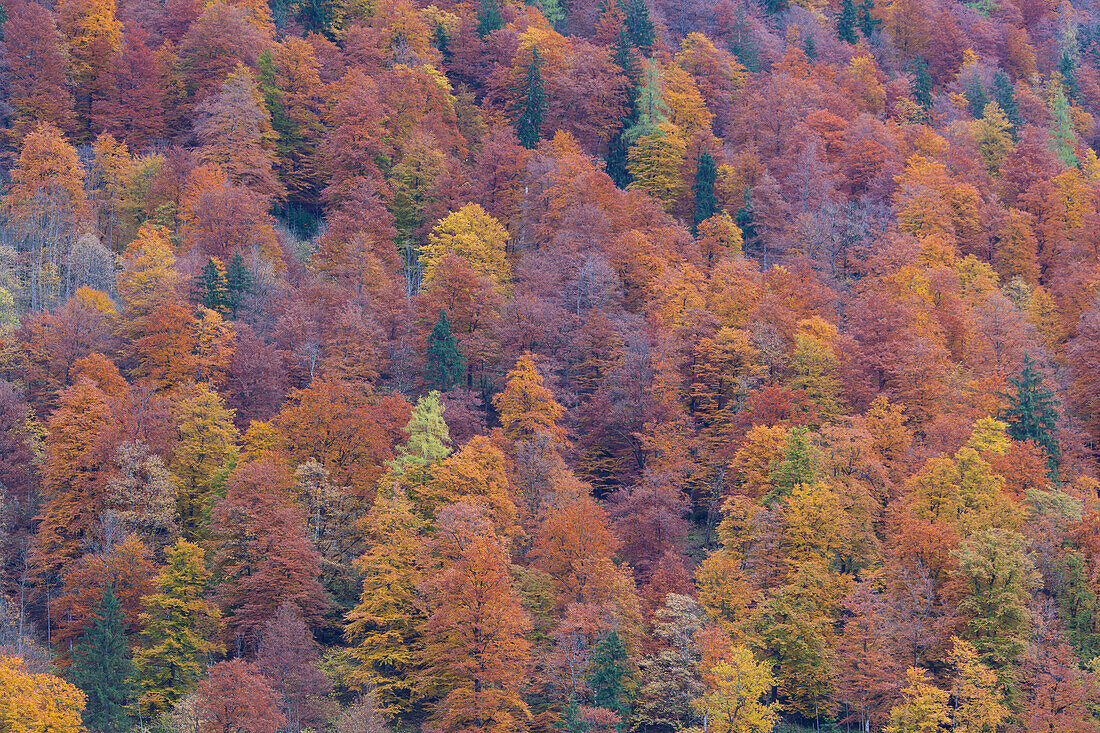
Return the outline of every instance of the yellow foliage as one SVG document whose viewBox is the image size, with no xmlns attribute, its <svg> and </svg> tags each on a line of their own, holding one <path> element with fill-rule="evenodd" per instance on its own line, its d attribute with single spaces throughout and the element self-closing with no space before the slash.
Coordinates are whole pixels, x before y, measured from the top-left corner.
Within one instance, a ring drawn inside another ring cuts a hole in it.
<svg viewBox="0 0 1100 733">
<path fill-rule="evenodd" d="M 499 290 L 505 291 L 512 275 L 505 251 L 509 238 L 507 230 L 478 204 L 470 203 L 440 220 L 433 229 L 429 237 L 429 242 L 422 247 L 419 254 L 424 283 L 435 280 L 437 266 L 446 254 L 451 253 L 464 258 L 475 272 L 494 281 Z"/>
<path fill-rule="evenodd" d="M 713 123 L 713 113 L 708 109 L 695 81 L 679 64 L 673 63 L 664 69 L 662 76 L 663 99 L 668 109 L 668 117 L 672 124 L 678 127 L 686 138 L 699 131 L 709 131 Z"/>
<path fill-rule="evenodd" d="M 55 676 L 47 674 L 33 674 L 22 671 L 20 660 L 13 658 L 0 658 L 0 730 L 4 733 L 84 733 L 81 716 L 86 700 L 84 693 L 73 685 Z"/>
<path fill-rule="evenodd" d="M 629 149 L 627 167 L 634 180 L 631 187 L 644 191 L 662 203 L 667 210 L 677 200 L 684 190 L 684 183 L 681 172 L 686 153 L 686 143 L 679 127 L 667 121 L 661 121 L 650 133 L 639 138 Z"/>
</svg>

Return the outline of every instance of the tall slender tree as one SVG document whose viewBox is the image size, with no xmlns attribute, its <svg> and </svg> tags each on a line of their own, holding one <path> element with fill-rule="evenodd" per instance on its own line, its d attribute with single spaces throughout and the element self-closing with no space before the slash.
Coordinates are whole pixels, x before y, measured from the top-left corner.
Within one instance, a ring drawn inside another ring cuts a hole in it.
<svg viewBox="0 0 1100 733">
<path fill-rule="evenodd" d="M 86 726 L 97 733 L 123 733 L 131 728 L 127 707 L 133 696 L 131 653 L 125 637 L 123 616 L 120 603 L 114 591 L 112 584 L 108 583 L 103 593 L 101 605 L 73 652 L 72 679 L 87 697 L 87 703 L 82 715 Z"/>
<path fill-rule="evenodd" d="M 1009 435 L 1016 440 L 1031 440 L 1042 448 L 1047 456 L 1048 471 L 1051 478 L 1057 478 L 1058 464 L 1061 454 L 1056 434 L 1057 406 L 1053 391 L 1043 386 L 1043 377 L 1035 369 L 1031 357 L 1025 354 L 1022 371 L 1018 377 L 1010 377 L 1009 381 L 1015 388 L 1015 393 L 1006 395 L 1010 405 L 1005 411 Z"/>
<path fill-rule="evenodd" d="M 442 392 L 461 382 L 465 368 L 465 361 L 458 349 L 458 343 L 452 332 L 445 308 L 440 310 L 440 315 L 428 338 L 428 345 L 425 357 L 425 379 Z"/>
<path fill-rule="evenodd" d="M 542 75 L 543 62 L 537 47 L 532 46 L 531 55 L 517 89 L 516 99 L 512 111 L 518 140 L 525 148 L 532 149 L 536 147 L 540 138 L 543 119 L 548 103 Z"/>
</svg>

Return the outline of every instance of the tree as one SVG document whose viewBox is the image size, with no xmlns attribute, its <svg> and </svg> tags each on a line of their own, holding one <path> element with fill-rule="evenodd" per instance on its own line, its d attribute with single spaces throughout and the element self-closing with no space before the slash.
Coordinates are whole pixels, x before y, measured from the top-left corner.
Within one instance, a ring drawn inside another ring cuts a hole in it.
<svg viewBox="0 0 1100 733">
<path fill-rule="evenodd" d="M 84 693 L 70 683 L 50 674 L 28 672 L 22 669 L 22 660 L 5 656 L 0 659 L 0 730 L 16 733 L 29 733 L 40 731 L 51 733 L 82 733 L 86 730 L 82 724 L 81 715 L 86 699 Z"/>
<path fill-rule="evenodd" d="M 75 149 L 65 139 L 60 129 L 44 121 L 23 137 L 18 159 L 10 172 L 12 184 L 3 202 L 8 206 L 15 236 L 22 245 L 25 272 L 29 285 L 29 304 L 32 310 L 56 306 L 70 295 L 71 274 L 68 270 L 71 247 L 80 232 L 81 222 L 88 220 L 91 214 L 84 190 L 85 170 Z"/>
<path fill-rule="evenodd" d="M 196 385 L 181 397 L 174 410 L 178 436 L 178 442 L 170 469 L 177 484 L 177 510 L 180 520 L 180 529 L 185 539 L 205 538 L 214 494 L 223 485 L 237 458 L 238 452 L 236 444 L 238 435 L 231 412 L 226 408 L 220 395 L 204 385 Z"/>
<path fill-rule="evenodd" d="M 510 237 L 506 229 L 494 218 L 488 215 L 480 205 L 471 203 L 441 219 L 431 231 L 428 243 L 420 248 L 419 259 L 423 282 L 430 283 L 436 279 L 438 266 L 448 253 L 464 258 L 475 272 L 495 282 L 500 292 L 505 292 L 511 277 L 510 267 L 506 257 L 506 247 Z"/>
<path fill-rule="evenodd" d="M 684 185 L 680 170 L 686 154 L 686 144 L 679 128 L 663 119 L 654 125 L 638 125 L 636 130 L 642 133 L 629 148 L 627 160 L 627 169 L 634 180 L 631 186 L 647 193 L 660 202 L 666 209 L 671 207 L 681 194 Z"/>
<path fill-rule="evenodd" d="M 87 137 L 94 102 L 108 98 L 108 73 L 114 57 L 119 53 L 123 26 L 116 18 L 116 0 L 65 0 L 58 4 L 59 25 L 68 42 L 74 86 L 77 90 L 78 127 L 83 136 Z"/>
<path fill-rule="evenodd" d="M 612 628 L 599 642 L 594 649 L 591 669 L 586 679 L 593 692 L 593 702 L 595 706 L 613 711 L 624 720 L 629 717 L 629 696 L 627 688 L 631 675 L 629 655 L 618 632 Z"/>
<path fill-rule="evenodd" d="M 245 296 L 254 293 L 254 277 L 244 263 L 239 248 L 234 253 L 227 270 L 226 277 L 226 285 L 228 292 L 228 304 L 232 318 L 236 318 L 240 306 Z"/>
<path fill-rule="evenodd" d="M 510 109 L 519 142 L 525 148 L 534 149 L 540 140 L 544 114 L 548 104 L 547 97 L 542 76 L 542 61 L 537 46 L 532 45 L 530 58 L 525 65 L 523 75 L 517 84 L 513 94 L 515 101 Z"/>
<path fill-rule="evenodd" d="M 779 718 L 776 703 L 763 703 L 762 700 L 774 684 L 766 664 L 757 663 L 747 648 L 740 646 L 732 649 L 710 667 L 706 675 L 708 679 L 708 693 L 695 703 L 708 722 L 708 729 L 720 733 L 765 733 L 773 729 Z"/>
<path fill-rule="evenodd" d="M 648 53 L 652 48 L 656 39 L 654 28 L 647 3 L 643 0 L 615 0 L 625 14 L 625 20 L 624 25 L 631 43 L 634 47 L 643 53 Z"/>
<path fill-rule="evenodd" d="M 514 440 L 530 440 L 541 434 L 550 435 L 557 443 L 566 443 L 565 432 L 557 423 L 565 412 L 545 384 L 536 367 L 533 355 L 526 353 L 517 360 L 515 367 L 508 374 L 508 382 L 504 390 L 493 398 L 493 405 L 497 409 L 505 435 Z"/>
<path fill-rule="evenodd" d="M 198 302 L 204 307 L 218 313 L 223 316 L 228 315 L 231 304 L 231 298 L 225 268 L 219 260 L 213 257 L 208 257 L 206 263 L 194 282 L 192 288 L 192 300 Z"/>
<path fill-rule="evenodd" d="M 483 37 L 502 27 L 503 23 L 499 0 L 479 0 L 479 6 L 477 18 L 477 32 L 479 36 Z"/>
<path fill-rule="evenodd" d="M 203 717 L 202 733 L 274 733 L 287 724 L 287 720 L 278 709 L 276 694 L 267 678 L 253 664 L 237 658 L 219 662 L 211 667 L 208 678 L 200 681 L 196 706 Z"/>
<path fill-rule="evenodd" d="M 949 660 L 955 672 L 952 694 L 955 700 L 952 728 L 960 733 L 991 733 L 998 730 L 1009 714 L 1008 708 L 1003 704 L 997 678 L 993 671 L 979 661 L 975 649 L 965 641 L 955 638 Z"/>
<path fill-rule="evenodd" d="M 714 159 L 709 152 L 705 151 L 698 157 L 695 179 L 693 185 L 694 202 L 693 233 L 697 233 L 700 224 L 714 216 L 718 210 L 718 205 L 714 190 L 714 186 L 717 176 Z"/>
<path fill-rule="evenodd" d="M 530 645 L 525 636 L 532 623 L 514 591 L 507 558 L 499 540 L 491 534 L 483 531 L 471 538 L 454 561 L 436 581 L 438 602 L 425 626 L 427 636 L 423 659 L 428 665 L 429 679 L 440 696 L 433 715 L 435 721 L 445 733 L 474 729 L 492 733 L 510 733 L 525 730 L 532 716 L 522 696 L 530 654 Z"/>
<path fill-rule="evenodd" d="M 304 728 L 315 728 L 324 721 L 322 702 L 330 687 L 329 681 L 317 666 L 319 647 L 297 608 L 284 602 L 276 611 L 275 615 L 265 625 L 256 656 L 256 667 L 268 678 L 279 697 L 279 708 L 292 731 L 300 731 Z"/>
<path fill-rule="evenodd" d="M 363 579 L 362 592 L 359 602 L 346 616 L 345 639 L 353 645 L 351 656 L 360 665 L 350 673 L 350 683 L 354 690 L 376 690 L 380 708 L 392 716 L 409 712 L 415 699 L 415 677 L 425 615 L 420 605 L 417 590 L 431 566 L 427 547 L 421 533 L 426 523 L 413 512 L 412 504 L 399 486 L 379 492 L 371 509 L 360 525 L 371 548 L 356 561 L 356 566 Z"/>
<path fill-rule="evenodd" d="M 452 333 L 445 309 L 440 309 L 439 317 L 428 338 L 424 372 L 426 380 L 441 391 L 447 391 L 450 387 L 459 385 L 465 375 L 465 359 L 459 351 L 457 341 Z"/>
<path fill-rule="evenodd" d="M 949 728 L 951 721 L 948 705 L 949 697 L 948 693 L 933 686 L 927 671 L 921 668 L 909 668 L 906 674 L 909 685 L 902 690 L 903 702 L 891 711 L 890 722 L 885 729 L 886 733 L 938 733 Z"/>
<path fill-rule="evenodd" d="M 220 651 L 220 612 L 204 598 L 210 575 L 205 563 L 205 554 L 200 546 L 182 539 L 166 551 L 165 566 L 155 581 L 156 592 L 145 598 L 140 645 L 134 653 L 135 676 L 140 689 L 139 704 L 143 713 L 154 716 L 165 711 L 195 690 L 208 659 Z"/>
<path fill-rule="evenodd" d="M 17 148 L 28 133 L 41 124 L 49 124 L 61 130 L 71 131 L 73 123 L 73 101 L 66 77 L 66 59 L 63 39 L 57 27 L 55 16 L 46 7 L 34 2 L 17 2 L 6 5 L 6 18 L 2 25 L 2 47 L 7 65 L 6 100 L 11 109 L 6 135 L 11 145 Z"/>
<path fill-rule="evenodd" d="M 1034 362 L 1025 354 L 1021 374 L 1017 377 L 1009 377 L 1009 381 L 1015 388 L 1015 394 L 1006 394 L 1009 404 L 1003 415 L 1008 424 L 1008 433 L 1015 440 L 1030 440 L 1042 447 L 1047 456 L 1048 472 L 1052 479 L 1057 479 L 1059 459 L 1061 455 L 1056 432 L 1057 426 L 1057 406 L 1053 391 L 1043 386 L 1043 377 L 1034 368 Z"/>
<path fill-rule="evenodd" d="M 303 511 L 290 494 L 290 476 L 284 467 L 269 459 L 262 459 L 239 466 L 228 481 L 226 495 L 215 504 L 211 528 L 217 540 L 216 566 L 221 576 L 217 596 L 240 643 L 254 649 L 264 625 L 283 603 L 294 604 L 310 625 L 318 626 L 331 602 L 319 579 L 321 556 L 306 537 Z"/>
<path fill-rule="evenodd" d="M 993 176 L 999 175 L 1001 166 L 1012 146 L 1011 125 L 1003 112 L 996 102 L 990 102 L 984 108 L 982 118 L 975 123 L 976 137 L 980 154 L 988 172 Z"/>
<path fill-rule="evenodd" d="M 92 730 L 104 733 L 123 733 L 131 728 L 127 708 L 133 695 L 131 653 L 125 637 L 123 615 L 112 585 L 108 583 L 102 594 L 102 602 L 90 625 L 73 651 L 72 677 L 75 683 L 87 696 L 87 704 L 82 715 L 85 725 Z"/>
<path fill-rule="evenodd" d="M 850 44 L 854 44 L 858 41 L 856 33 L 859 20 L 855 4 L 852 0 L 843 0 L 840 12 L 837 17 L 836 22 L 836 29 L 838 38 L 843 41 Z"/>
<path fill-rule="evenodd" d="M 1012 674 L 1012 665 L 1026 649 L 1025 640 L 1031 626 L 1031 614 L 1028 608 L 1031 590 L 1037 582 L 1037 575 L 1032 562 L 1025 552 L 1025 540 L 1020 534 L 1006 529 L 990 528 L 978 532 L 962 543 L 956 552 L 966 591 L 957 608 L 967 617 L 967 634 L 985 664 L 996 670 L 1003 684 Z"/>
<path fill-rule="evenodd" d="M 998 69 L 993 78 L 994 90 L 994 100 L 1003 112 L 1011 126 L 1010 130 L 1014 140 L 1017 135 L 1018 128 L 1023 125 L 1023 120 L 1020 114 L 1014 88 L 1007 74 L 1002 69 Z"/>
<path fill-rule="evenodd" d="M 82 379 L 62 393 L 57 407 L 47 425 L 44 482 L 33 551 L 35 568 L 47 585 L 55 584 L 81 555 L 91 541 L 96 522 L 102 510 L 104 487 L 109 466 L 108 448 L 105 441 L 116 424 L 106 396 L 89 379 Z"/>
<path fill-rule="evenodd" d="M 269 198 L 283 198 L 285 189 L 274 173 L 275 161 L 275 134 L 271 125 L 271 118 L 251 72 L 240 64 L 226 79 L 219 94 L 212 97 L 196 109 L 195 134 L 201 144 L 199 155 L 202 162 L 216 164 L 227 173 L 233 183 L 245 186 Z"/>
<path fill-rule="evenodd" d="M 932 93 L 933 81 L 928 72 L 928 64 L 924 59 L 918 56 L 910 64 L 911 71 L 910 90 L 914 100 L 926 110 L 930 108 L 933 102 Z"/>
</svg>

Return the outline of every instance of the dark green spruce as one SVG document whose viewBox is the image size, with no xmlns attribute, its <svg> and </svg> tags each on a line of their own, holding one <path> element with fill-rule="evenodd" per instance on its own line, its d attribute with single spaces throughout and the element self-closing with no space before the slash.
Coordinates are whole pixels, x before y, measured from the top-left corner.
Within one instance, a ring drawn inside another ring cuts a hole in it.
<svg viewBox="0 0 1100 733">
<path fill-rule="evenodd" d="M 445 310 L 441 309 L 438 319 L 429 336 L 425 359 L 425 379 L 441 391 L 445 391 L 461 381 L 465 368 L 464 359 L 458 348 L 457 341 L 454 336 Z"/>
<path fill-rule="evenodd" d="M 72 680 L 87 695 L 87 703 L 83 713 L 83 722 L 88 729 L 97 733 L 122 733 L 131 730 L 131 721 L 126 709 L 133 697 L 131 653 L 125 638 L 123 617 L 120 604 L 111 584 L 104 589 L 101 605 L 73 651 Z"/>
<path fill-rule="evenodd" d="M 1048 473 L 1052 479 L 1057 479 L 1060 450 L 1056 436 L 1057 422 L 1057 405 L 1053 391 L 1043 386 L 1043 377 L 1035 370 L 1033 361 L 1025 354 L 1023 368 L 1019 376 L 1008 378 L 1016 392 L 1007 394 L 1010 403 L 1004 414 L 1008 427 L 1008 433 L 1014 440 L 1030 440 L 1042 448 L 1047 456 Z"/>
</svg>

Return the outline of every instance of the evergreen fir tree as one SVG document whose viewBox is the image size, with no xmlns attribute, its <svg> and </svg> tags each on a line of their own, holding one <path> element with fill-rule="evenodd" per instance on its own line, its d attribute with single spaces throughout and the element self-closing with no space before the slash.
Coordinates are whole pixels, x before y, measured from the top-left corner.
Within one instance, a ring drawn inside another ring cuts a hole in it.
<svg viewBox="0 0 1100 733">
<path fill-rule="evenodd" d="M 1034 362 L 1025 354 L 1023 369 L 1018 377 L 1010 377 L 1009 381 L 1015 388 L 1015 393 L 1005 395 L 1009 401 L 1009 407 L 1003 412 L 1008 425 L 1008 434 L 1015 440 L 1030 440 L 1043 448 L 1047 455 L 1048 471 L 1052 479 L 1056 479 L 1060 449 L 1056 438 L 1057 406 L 1053 391 L 1043 386 L 1043 377 L 1034 368 Z"/>
<path fill-rule="evenodd" d="M 986 105 L 990 102 L 990 98 L 979 78 L 975 75 L 971 75 L 967 81 L 965 87 L 965 96 L 967 100 L 968 110 L 975 120 L 983 118 Z"/>
<path fill-rule="evenodd" d="M 207 261 L 194 283 L 192 291 L 192 300 L 199 303 L 204 307 L 215 311 L 224 316 L 229 313 L 231 300 L 225 268 L 213 257 L 208 257 Z"/>
<path fill-rule="evenodd" d="M 853 0 L 843 0 L 840 13 L 838 14 L 836 22 L 836 27 L 838 38 L 846 43 L 853 44 L 857 43 L 856 27 L 859 21 L 857 11 Z"/>
<path fill-rule="evenodd" d="M 870 40 L 875 33 L 882 21 L 873 17 L 874 4 L 873 0 L 865 0 L 859 7 L 859 23 L 860 31 L 865 39 Z"/>
<path fill-rule="evenodd" d="M 519 94 L 519 100 L 512 111 L 515 116 L 515 124 L 517 136 L 521 145 L 529 149 L 535 148 L 538 144 L 543 118 L 547 103 L 541 72 L 542 62 L 537 47 L 532 47 L 531 58 L 526 70 Z"/>
<path fill-rule="evenodd" d="M 765 9 L 768 14 L 775 14 L 781 12 L 789 8 L 790 5 L 789 0 L 765 0 Z"/>
<path fill-rule="evenodd" d="M 593 701 L 596 706 L 614 711 L 625 721 L 630 713 L 627 694 L 624 683 L 630 672 L 627 652 L 621 638 L 616 631 L 612 630 L 602 638 L 595 648 L 591 671 L 586 681 L 593 691 Z M 620 731 L 624 727 L 621 722 Z"/>
<path fill-rule="evenodd" d="M 639 90 L 642 70 L 637 56 L 631 45 L 626 29 L 621 27 L 614 47 L 613 58 L 615 62 L 621 69 L 628 82 L 627 89 L 627 102 L 629 110 L 627 121 L 631 124 L 637 119 Z M 624 128 L 630 125 L 625 123 Z"/>
<path fill-rule="evenodd" d="M 714 188 L 717 177 L 715 161 L 708 151 L 704 151 L 698 158 L 697 169 L 693 185 L 694 201 L 694 217 L 692 231 L 696 233 L 699 224 L 714 215 L 718 209 Z"/>
<path fill-rule="evenodd" d="M 425 379 L 443 392 L 460 382 L 465 368 L 464 359 L 458 348 L 457 341 L 454 336 L 445 310 L 441 309 L 439 317 L 429 337 L 425 360 Z"/>
<path fill-rule="evenodd" d="M 1012 126 L 1011 130 L 1014 140 L 1017 136 L 1019 127 L 1024 123 L 1020 114 L 1013 86 L 1007 74 L 1002 70 L 998 70 L 993 79 L 995 100 Z"/>
<path fill-rule="evenodd" d="M 86 727 L 98 733 L 122 733 L 131 729 L 127 707 L 133 695 L 131 654 L 124 635 L 124 622 L 120 604 L 110 582 L 104 590 L 100 607 L 73 652 L 72 680 L 87 695 L 87 703 L 83 713 L 83 720 Z"/>
<path fill-rule="evenodd" d="M 609 142 L 606 163 L 606 171 L 617 187 L 625 189 L 633 180 L 627 168 L 628 146 L 624 143 L 623 131 L 619 131 Z"/>
<path fill-rule="evenodd" d="M 734 218 L 735 222 L 742 232 L 744 242 L 747 243 L 756 236 L 755 220 L 753 212 L 752 196 L 750 188 L 746 187 L 744 193 L 745 199 L 745 203 L 743 207 L 739 209 Z"/>
<path fill-rule="evenodd" d="M 750 72 L 757 72 L 761 68 L 758 57 L 755 41 L 749 25 L 746 20 L 743 8 L 738 7 L 736 20 L 732 28 L 728 45 L 729 52 L 736 56 L 742 65 Z"/>
<path fill-rule="evenodd" d="M 1076 151 L 1076 138 L 1075 129 L 1070 114 L 1071 107 L 1062 85 L 1054 84 L 1048 105 L 1053 124 L 1050 129 L 1052 148 L 1067 167 L 1074 168 L 1080 164 Z"/>
<path fill-rule="evenodd" d="M 1064 51 L 1061 56 L 1058 69 L 1061 75 L 1066 95 L 1069 99 L 1080 102 L 1081 90 L 1078 80 L 1076 78 L 1076 62 L 1068 51 Z"/>
<path fill-rule="evenodd" d="M 240 252 L 236 252 L 230 262 L 226 277 L 226 283 L 228 290 L 228 305 L 233 318 L 236 318 L 238 309 L 245 295 L 254 293 L 253 286 L 254 280 L 251 274 L 243 262 Z"/>
<path fill-rule="evenodd" d="M 631 44 L 646 54 L 652 49 L 655 41 L 655 30 L 645 0 L 617 0 L 625 15 L 625 25 Z"/>
<path fill-rule="evenodd" d="M 804 40 L 803 47 L 804 52 L 809 60 L 816 60 L 818 55 L 816 47 L 816 41 L 812 35 L 808 35 Z"/>
<path fill-rule="evenodd" d="M 433 41 L 443 60 L 449 60 L 453 54 L 449 47 L 449 39 L 442 25 L 436 25 L 433 34 Z"/>
<path fill-rule="evenodd" d="M 912 77 L 910 84 L 911 92 L 915 101 L 926 109 L 930 109 L 933 103 L 932 92 L 933 83 L 928 71 L 928 64 L 922 57 L 918 56 L 911 62 Z"/>
<path fill-rule="evenodd" d="M 503 20 L 499 0 L 480 0 L 478 15 L 477 33 L 483 37 L 500 28 L 503 26 Z"/>
<path fill-rule="evenodd" d="M 570 695 L 568 703 L 563 711 L 560 721 L 556 726 L 564 733 L 587 733 L 589 726 L 587 722 L 580 717 L 580 707 L 574 695 Z"/>
</svg>

